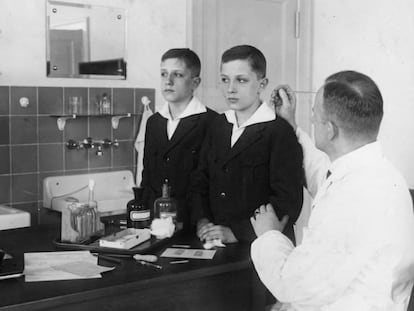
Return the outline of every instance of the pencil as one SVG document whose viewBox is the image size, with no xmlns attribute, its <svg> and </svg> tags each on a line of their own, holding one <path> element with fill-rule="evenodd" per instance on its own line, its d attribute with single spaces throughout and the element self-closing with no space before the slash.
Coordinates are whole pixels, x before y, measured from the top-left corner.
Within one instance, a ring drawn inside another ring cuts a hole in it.
<svg viewBox="0 0 414 311">
<path fill-rule="evenodd" d="M 178 260 L 176 261 L 170 261 L 170 264 L 176 264 L 187 263 L 190 261 L 188 260 Z"/>
<path fill-rule="evenodd" d="M 175 244 L 173 245 L 172 246 L 172 247 L 185 248 L 190 248 L 190 245 L 180 244 Z"/>
<path fill-rule="evenodd" d="M 144 266 L 150 267 L 153 268 L 160 270 L 162 269 L 162 266 L 155 264 L 142 260 L 136 260 L 136 262 Z"/>
</svg>

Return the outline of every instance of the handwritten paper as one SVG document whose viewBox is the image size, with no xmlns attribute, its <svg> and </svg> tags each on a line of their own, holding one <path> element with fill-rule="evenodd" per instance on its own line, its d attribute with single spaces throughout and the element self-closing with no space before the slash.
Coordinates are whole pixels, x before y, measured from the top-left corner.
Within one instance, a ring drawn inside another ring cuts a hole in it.
<svg viewBox="0 0 414 311">
<path fill-rule="evenodd" d="M 89 251 L 66 251 L 62 252 L 41 252 L 25 253 L 24 256 L 25 266 L 24 273 L 26 282 L 46 281 L 69 280 L 91 278 L 100 278 L 102 277 L 100 273 L 114 269 L 114 267 L 103 267 L 97 265 L 97 258 L 92 255 Z"/>
<path fill-rule="evenodd" d="M 180 258 L 201 259 L 211 259 L 214 257 L 216 250 L 191 249 L 175 248 L 167 248 L 161 255 L 161 257 Z"/>
</svg>

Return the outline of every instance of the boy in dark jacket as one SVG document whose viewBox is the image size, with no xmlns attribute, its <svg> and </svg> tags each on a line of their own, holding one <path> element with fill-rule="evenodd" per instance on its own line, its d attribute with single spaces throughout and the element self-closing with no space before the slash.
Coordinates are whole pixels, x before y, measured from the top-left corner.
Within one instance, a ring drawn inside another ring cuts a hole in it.
<svg viewBox="0 0 414 311">
<path fill-rule="evenodd" d="M 260 95 L 269 82 L 266 76 L 266 60 L 262 53 L 254 47 L 246 45 L 234 47 L 224 52 L 221 63 L 221 89 L 230 110 L 216 117 L 209 128 L 202 150 L 199 166 L 193 179 L 194 192 L 192 197 L 193 221 L 197 226 L 197 234 L 202 241 L 219 240 L 224 243 L 231 243 L 239 241 L 251 241 L 256 237 L 249 219 L 260 205 L 270 202 L 274 206 L 278 217 L 289 215 L 289 221 L 284 232 L 294 241 L 293 225 L 300 213 L 303 199 L 302 183 L 303 179 L 302 162 L 302 151 L 292 127 L 283 119 L 276 116 L 273 108 L 261 100 Z"/>
<path fill-rule="evenodd" d="M 193 95 L 200 83 L 200 73 L 201 67 L 199 58 L 192 50 L 184 48 L 168 50 L 161 58 L 161 91 L 166 102 L 159 111 L 148 119 L 146 128 L 142 180 L 141 184 L 144 188 L 144 196 L 147 206 L 153 209 L 154 200 L 161 196 L 162 185 L 167 178 L 171 189 L 171 193 L 178 202 L 177 223 L 183 223 L 185 229 L 190 229 L 190 217 L 188 203 L 188 192 L 190 175 L 198 164 L 200 148 L 206 132 L 207 127 L 216 113 L 206 107 Z"/>
</svg>

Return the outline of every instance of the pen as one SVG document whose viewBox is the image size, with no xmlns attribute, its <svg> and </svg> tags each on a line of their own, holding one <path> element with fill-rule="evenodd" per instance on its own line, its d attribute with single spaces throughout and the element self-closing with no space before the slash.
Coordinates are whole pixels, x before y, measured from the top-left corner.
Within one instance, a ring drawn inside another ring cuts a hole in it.
<svg viewBox="0 0 414 311">
<path fill-rule="evenodd" d="M 143 260 L 136 260 L 136 262 L 144 266 L 146 266 L 159 270 L 163 269 L 162 268 L 162 266 L 147 262 Z"/>
<path fill-rule="evenodd" d="M 177 260 L 175 261 L 170 261 L 170 264 L 176 264 L 187 263 L 190 261 L 188 260 Z"/>
<path fill-rule="evenodd" d="M 190 245 L 180 244 L 175 244 L 173 245 L 172 246 L 172 247 L 185 248 L 190 248 Z"/>
</svg>

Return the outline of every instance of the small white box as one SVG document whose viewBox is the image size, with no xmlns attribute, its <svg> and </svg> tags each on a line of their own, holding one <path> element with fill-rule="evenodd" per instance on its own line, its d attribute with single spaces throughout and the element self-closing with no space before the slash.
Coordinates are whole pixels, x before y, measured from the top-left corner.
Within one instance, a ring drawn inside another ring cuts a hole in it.
<svg viewBox="0 0 414 311">
<path fill-rule="evenodd" d="M 104 237 L 99 240 L 99 247 L 106 247 L 122 249 L 129 249 L 146 241 L 150 239 L 151 234 L 149 229 L 142 229 L 128 228 L 117 233 Z"/>
<path fill-rule="evenodd" d="M 0 205 L 0 230 L 12 229 L 14 228 L 29 227 L 31 222 L 30 218 L 31 218 L 29 213 L 25 211 L 14 208 L 8 206 Z"/>
</svg>

